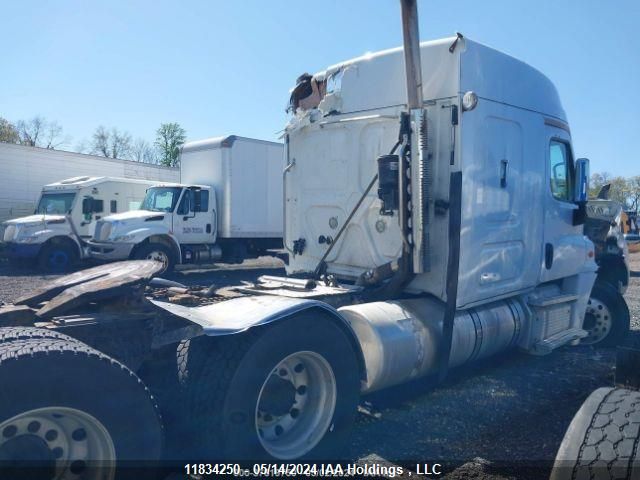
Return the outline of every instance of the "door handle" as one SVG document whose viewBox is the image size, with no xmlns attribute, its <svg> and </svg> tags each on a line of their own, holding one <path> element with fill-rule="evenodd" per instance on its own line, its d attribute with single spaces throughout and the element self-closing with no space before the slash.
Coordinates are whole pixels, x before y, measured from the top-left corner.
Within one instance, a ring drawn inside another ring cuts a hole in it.
<svg viewBox="0 0 640 480">
<path fill-rule="evenodd" d="M 545 243 L 545 266 L 547 270 L 552 268 L 553 261 L 554 252 L 553 245 L 549 243 Z"/>
<path fill-rule="evenodd" d="M 500 187 L 502 188 L 506 188 L 507 184 L 507 178 L 508 160 L 504 159 L 502 161 L 501 159 L 500 172 Z"/>
</svg>

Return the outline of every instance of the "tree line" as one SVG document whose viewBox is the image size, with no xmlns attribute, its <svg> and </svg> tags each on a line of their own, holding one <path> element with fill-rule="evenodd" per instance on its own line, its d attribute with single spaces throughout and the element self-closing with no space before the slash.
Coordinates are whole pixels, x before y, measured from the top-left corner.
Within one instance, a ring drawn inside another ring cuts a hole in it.
<svg viewBox="0 0 640 480">
<path fill-rule="evenodd" d="M 152 143 L 142 138 L 133 139 L 130 133 L 120 130 L 115 127 L 109 128 L 102 126 L 98 126 L 90 138 L 79 143 L 73 151 L 102 156 L 109 158 L 115 158 L 169 166 L 177 166 L 179 159 L 179 149 L 186 139 L 186 131 L 177 123 L 162 123 L 156 132 L 156 137 Z M 20 120 L 14 123 L 0 116 L 0 142 L 18 144 L 49 149 L 60 149 L 71 144 L 71 136 L 65 135 L 61 125 L 55 121 L 50 121 L 40 115 L 28 120 Z"/>
<path fill-rule="evenodd" d="M 597 198 L 598 194 L 603 186 L 610 184 L 608 198 L 619 202 L 624 206 L 625 210 L 631 211 L 637 213 L 640 211 L 640 175 L 630 177 L 614 176 L 607 172 L 595 173 L 591 175 L 590 184 L 590 198 Z"/>
</svg>

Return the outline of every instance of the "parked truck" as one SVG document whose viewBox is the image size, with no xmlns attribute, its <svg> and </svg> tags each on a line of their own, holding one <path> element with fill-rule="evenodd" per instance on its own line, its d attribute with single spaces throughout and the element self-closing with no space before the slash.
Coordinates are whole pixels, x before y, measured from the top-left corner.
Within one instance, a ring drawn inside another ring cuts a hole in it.
<svg viewBox="0 0 640 480">
<path fill-rule="evenodd" d="M 82 242 L 90 238 L 97 223 L 103 216 L 138 209 L 147 189 L 155 183 L 150 181 L 111 177 L 98 177 L 82 176 L 67 179 L 44 186 L 32 215 L 13 219 L 0 224 L 0 241 L 3 245 L 4 252 L 11 262 L 17 265 L 33 261 L 43 270 L 57 272 L 68 270 L 78 261 L 87 257 Z"/>
<path fill-rule="evenodd" d="M 617 345 L 622 341 L 629 328 L 627 324 L 630 320 L 628 313 L 621 309 L 615 291 L 624 294 L 629 283 L 628 247 L 624 235 L 625 214 L 620 203 L 607 198 L 608 185 L 599 192 L 598 199 L 592 199 L 587 202 L 584 230 L 585 234 L 594 244 L 595 260 L 598 267 L 596 281 L 592 289 L 591 297 L 588 303 L 585 323 L 587 327 L 597 325 L 597 328 L 588 328 L 590 335 L 582 340 L 582 344 L 602 343 L 610 345 Z M 623 319 L 614 325 L 611 321 L 614 317 Z"/>
<path fill-rule="evenodd" d="M 12 396 L 0 396 L 0 455 L 8 459 L 45 458 L 53 471 L 89 471 L 96 459 L 110 469 L 106 474 L 126 474 L 126 459 L 150 462 L 160 457 L 199 460 L 277 460 L 343 459 L 360 395 L 429 375 L 444 378 L 448 370 L 514 348 L 542 355 L 589 335 L 582 323 L 596 273 L 593 244 L 582 234 L 588 177 L 588 160 L 574 158 L 567 119 L 553 84 L 537 70 L 505 54 L 460 36 L 419 44 L 416 1 L 402 0 L 404 46 L 341 63 L 315 75 L 303 75 L 291 94 L 292 117 L 285 131 L 285 245 L 291 255 L 287 277 L 261 277 L 233 288 L 188 288 L 154 277 L 164 266 L 149 259 L 110 264 L 64 277 L 0 310 L 0 323 L 11 327 L 0 330 L 0 383 Z M 178 291 L 180 303 L 170 301 Z"/>
<path fill-rule="evenodd" d="M 140 210 L 106 217 L 98 222 L 93 239 L 89 244 L 91 255 L 100 260 L 153 259 L 162 262 L 169 271 L 177 264 L 212 263 L 223 258 L 228 261 L 235 261 L 264 254 L 269 249 L 282 248 L 282 173 L 284 166 L 283 145 L 278 143 L 231 135 L 188 143 L 183 146 L 180 157 L 181 184 L 159 184 L 148 190 Z"/>
</svg>

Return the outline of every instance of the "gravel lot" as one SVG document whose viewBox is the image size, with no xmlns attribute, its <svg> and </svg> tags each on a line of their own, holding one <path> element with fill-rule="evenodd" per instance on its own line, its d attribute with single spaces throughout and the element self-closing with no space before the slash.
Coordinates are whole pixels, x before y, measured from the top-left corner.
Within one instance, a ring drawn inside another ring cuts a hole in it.
<svg viewBox="0 0 640 480">
<path fill-rule="evenodd" d="M 445 382 L 437 387 L 429 379 L 391 389 L 364 399 L 373 411 L 381 414 L 380 418 L 365 414 L 360 415 L 353 435 L 352 452 L 354 458 L 361 459 L 372 456 L 389 459 L 415 471 L 415 463 L 441 462 L 450 473 L 447 478 L 505 479 L 510 478 L 539 480 L 547 477 L 550 466 L 564 433 L 577 409 L 593 389 L 613 384 L 614 349 L 596 349 L 585 347 L 566 347 L 544 358 L 518 353 L 510 353 L 453 371 Z M 188 284 L 208 285 L 212 283 L 222 286 L 253 278 L 260 274 L 282 275 L 284 270 L 279 260 L 266 257 L 239 265 L 220 265 L 212 269 L 177 272 L 173 279 Z M 7 302 L 53 278 L 27 270 L 11 270 L 6 263 L 0 263 L 0 301 Z M 626 296 L 632 317 L 632 335 L 640 335 L 640 252 L 631 257 L 632 278 Z"/>
</svg>

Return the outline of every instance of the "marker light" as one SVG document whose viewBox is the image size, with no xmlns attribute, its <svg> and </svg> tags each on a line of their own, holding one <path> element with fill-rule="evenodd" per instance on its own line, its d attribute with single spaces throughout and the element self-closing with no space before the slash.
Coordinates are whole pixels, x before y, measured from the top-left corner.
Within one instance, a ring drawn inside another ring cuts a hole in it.
<svg viewBox="0 0 640 480">
<path fill-rule="evenodd" d="M 476 94 L 472 91 L 468 91 L 463 95 L 462 102 L 462 107 L 463 111 L 468 111 L 473 110 L 476 106 L 478 102 L 478 98 Z"/>
</svg>

